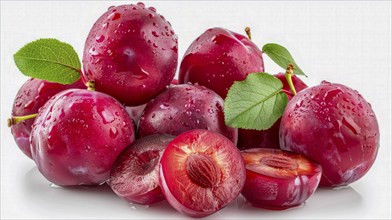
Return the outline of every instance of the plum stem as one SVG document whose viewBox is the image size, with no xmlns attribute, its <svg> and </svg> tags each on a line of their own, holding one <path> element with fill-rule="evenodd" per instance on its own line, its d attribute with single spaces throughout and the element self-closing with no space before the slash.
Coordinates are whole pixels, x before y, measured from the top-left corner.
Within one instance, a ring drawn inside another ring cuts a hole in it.
<svg viewBox="0 0 392 220">
<path fill-rule="evenodd" d="M 250 41 L 251 40 L 252 40 L 250 27 L 246 27 L 245 30 L 246 33 Z"/>
<path fill-rule="evenodd" d="M 86 83 L 87 89 L 91 91 L 95 91 L 95 81 L 93 80 L 91 80 Z"/>
<path fill-rule="evenodd" d="M 7 123 L 8 127 L 12 127 L 10 126 L 15 125 L 25 120 L 31 119 L 37 117 L 38 113 L 36 113 L 34 114 L 22 116 L 11 116 L 11 117 L 7 119 Z"/>
<path fill-rule="evenodd" d="M 293 64 L 289 64 L 287 68 L 285 73 L 285 77 L 292 92 L 294 96 L 297 94 L 293 83 L 292 81 L 292 77 L 294 74 L 294 66 Z"/>
</svg>

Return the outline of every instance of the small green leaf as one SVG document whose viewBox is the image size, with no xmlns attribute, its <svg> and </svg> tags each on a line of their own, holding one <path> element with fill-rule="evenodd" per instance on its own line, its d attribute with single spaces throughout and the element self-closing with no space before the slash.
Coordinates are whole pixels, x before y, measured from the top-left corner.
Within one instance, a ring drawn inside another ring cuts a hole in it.
<svg viewBox="0 0 392 220">
<path fill-rule="evenodd" d="M 280 91 L 284 87 L 280 80 L 266 73 L 254 73 L 249 75 L 244 81 L 236 81 L 231 87 L 225 100 L 224 109 L 225 117 L 225 121 L 228 126 L 239 128 L 247 129 L 264 130 L 270 128 L 282 115 L 287 104 L 288 100 L 287 95 Z"/>
<path fill-rule="evenodd" d="M 306 75 L 299 67 L 295 62 L 295 61 L 288 50 L 284 47 L 280 45 L 272 43 L 271 43 L 264 45 L 262 49 L 264 53 L 265 53 L 277 64 L 281 67 L 285 69 L 287 68 L 289 64 L 293 64 L 295 68 L 294 70 L 294 74 L 301 75 Z"/>
<path fill-rule="evenodd" d="M 40 39 L 29 43 L 22 48 L 16 53 L 14 55 L 14 60 L 18 68 L 24 75 L 49 81 L 64 84 L 71 84 L 80 78 L 81 63 L 80 62 L 77 54 L 73 47 L 66 43 L 53 39 Z"/>
</svg>

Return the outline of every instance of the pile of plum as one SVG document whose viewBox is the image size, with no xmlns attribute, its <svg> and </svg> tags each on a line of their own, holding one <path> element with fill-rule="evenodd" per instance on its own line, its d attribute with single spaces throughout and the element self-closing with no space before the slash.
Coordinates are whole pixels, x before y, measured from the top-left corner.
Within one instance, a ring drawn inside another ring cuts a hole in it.
<svg viewBox="0 0 392 220">
<path fill-rule="evenodd" d="M 107 183 L 117 195 L 128 202 L 147 205 L 167 200 L 170 205 L 180 212 L 193 217 L 203 217 L 217 212 L 242 194 L 249 203 L 257 207 L 280 210 L 300 205 L 313 194 L 318 186 L 331 188 L 348 185 L 365 175 L 375 160 L 379 145 L 379 131 L 376 118 L 369 103 L 355 90 L 343 85 L 324 81 L 319 85 L 309 87 L 297 77 L 293 75 L 292 82 L 298 93 L 292 93 L 283 72 L 275 75 L 283 84 L 289 101 L 282 116 L 270 129 L 261 131 L 232 128 L 225 124 L 224 101 L 233 82 L 243 80 L 251 73 L 264 72 L 263 53 L 249 38 L 223 28 L 212 28 L 203 33 L 190 45 L 181 62 L 178 81 L 174 79 L 177 67 L 178 53 L 178 41 L 170 23 L 152 7 L 147 8 L 142 2 L 109 8 L 96 22 L 89 33 L 85 44 L 81 79 L 73 84 L 67 85 L 31 78 L 20 89 L 14 102 L 10 124 L 12 133 L 19 148 L 29 157 L 34 160 L 39 170 L 46 179 L 59 186 L 96 185 Z"/>
</svg>

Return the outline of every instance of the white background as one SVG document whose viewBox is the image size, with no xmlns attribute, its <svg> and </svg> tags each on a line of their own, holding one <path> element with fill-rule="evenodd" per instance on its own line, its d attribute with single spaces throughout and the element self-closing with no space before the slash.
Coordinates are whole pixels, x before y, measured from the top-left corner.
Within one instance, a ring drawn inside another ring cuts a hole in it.
<svg viewBox="0 0 392 220">
<path fill-rule="evenodd" d="M 365 218 L 391 218 L 391 2 L 282 2 L 207 2 L 188 2 L 175 1 L 171 2 L 146 2 L 146 6 L 153 6 L 170 21 L 179 38 L 179 60 L 193 40 L 210 27 L 220 26 L 242 33 L 245 26 L 251 26 L 254 42 L 261 47 L 266 43 L 275 42 L 285 46 L 290 50 L 297 62 L 309 77 L 302 79 L 309 85 L 315 85 L 324 80 L 342 83 L 358 90 L 372 105 L 379 122 L 381 138 L 378 156 L 374 165 L 367 175 L 347 188 L 339 190 L 318 189 L 313 197 L 308 200 L 304 207 L 285 211 L 274 211 L 252 208 L 239 199 L 210 218 L 234 219 L 248 218 L 267 219 L 276 218 L 324 218 L 354 219 Z M 1 2 L 1 164 L 1 218 L 79 218 L 164 218 L 168 219 L 185 217 L 172 209 L 166 202 L 149 208 L 130 205 L 115 196 L 107 186 L 92 188 L 54 188 L 39 174 L 34 163 L 19 151 L 6 124 L 6 118 L 10 115 L 13 100 L 19 88 L 28 79 L 17 70 L 11 56 L 25 44 L 38 38 L 55 38 L 70 43 L 81 57 L 86 36 L 96 19 L 111 5 L 126 4 L 119 2 L 40 2 L 25 1 L 21 2 Z M 283 71 L 264 56 L 266 71 L 272 74 Z"/>
</svg>

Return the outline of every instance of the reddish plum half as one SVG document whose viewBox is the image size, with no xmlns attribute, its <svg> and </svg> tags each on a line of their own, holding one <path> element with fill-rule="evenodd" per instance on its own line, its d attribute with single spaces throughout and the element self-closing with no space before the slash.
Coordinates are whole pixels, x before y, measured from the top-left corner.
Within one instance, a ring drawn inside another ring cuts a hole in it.
<svg viewBox="0 0 392 220">
<path fill-rule="evenodd" d="M 153 204 L 165 200 L 159 185 L 159 160 L 165 148 L 174 137 L 169 135 L 151 135 L 135 141 L 122 152 L 117 159 L 115 164 L 112 169 L 109 180 L 107 182 L 115 193 L 120 197 L 131 203 L 136 203 L 146 205 Z"/>
<path fill-rule="evenodd" d="M 84 69 L 84 77 L 86 81 L 93 80 L 96 82 L 96 89 L 112 96 L 129 106 L 137 106 L 145 103 L 158 94 L 172 81 L 176 71 L 178 55 L 178 47 L 177 38 L 169 22 L 152 7 L 146 8 L 142 2 L 135 5 L 131 4 L 114 7 L 110 7 L 96 22 L 92 28 L 87 38 L 84 49 L 83 63 Z"/>
<path fill-rule="evenodd" d="M 321 166 L 301 155 L 283 151 L 276 149 L 272 149 L 253 148 L 241 152 L 246 168 L 246 181 L 242 193 L 246 200 L 254 206 L 268 209 L 281 210 L 300 205 L 312 195 L 318 186 L 321 176 L 322 170 Z"/>
<path fill-rule="evenodd" d="M 227 137 L 235 144 L 237 140 L 237 129 L 226 126 L 224 119 L 224 114 L 223 110 L 224 102 L 222 98 L 213 91 L 202 86 L 185 84 L 170 87 L 154 99 L 149 102 L 146 107 L 139 122 L 138 136 L 141 137 L 147 136 L 153 134 L 168 134 L 176 136 L 186 131 L 194 129 L 204 129 L 219 133 Z"/>
<path fill-rule="evenodd" d="M 258 131 L 259 130 L 238 129 L 238 142 L 237 146 L 239 149 L 262 148 L 267 148 L 278 149 L 280 148 L 279 141 L 279 131 L 281 119 L 278 119 L 272 126 L 272 127 L 266 130 Z M 279 73 L 274 75 L 277 78 L 283 83 L 283 89 L 288 97 L 290 101 L 293 95 L 288 84 L 284 73 Z M 301 91 L 308 86 L 299 78 L 295 74 L 292 77 L 293 84 L 297 92 Z"/>
<path fill-rule="evenodd" d="M 30 78 L 25 82 L 19 90 L 15 98 L 13 105 L 11 116 L 25 116 L 33 114 L 38 113 L 39 108 L 43 106 L 51 97 L 61 91 L 72 88 L 78 88 L 82 89 L 86 87 L 81 80 L 69 85 L 64 85 L 56 83 L 46 81 L 38 79 Z M 29 139 L 34 119 L 29 119 L 21 122 L 17 124 L 11 126 L 11 132 L 18 146 L 22 152 L 30 158 L 32 159 Z"/>
<path fill-rule="evenodd" d="M 202 217 L 210 215 L 223 208 L 237 197 L 242 189 L 245 181 L 245 167 L 239 151 L 231 141 L 222 135 L 206 130 L 191 130 L 176 137 L 173 141 L 169 143 L 162 156 L 160 164 L 160 182 L 161 188 L 167 200 L 171 206 L 180 212 L 193 217 Z"/>
<path fill-rule="evenodd" d="M 93 91 L 76 89 L 71 89 L 59 93 L 54 96 L 41 108 L 33 126 L 31 137 L 31 145 L 32 157 L 41 173 L 50 181 L 61 186 L 84 185 L 94 185 L 99 184 L 107 180 L 111 169 L 117 157 L 123 149 L 132 143 L 134 139 L 134 128 L 131 120 L 122 105 L 116 100 L 110 96 L 103 93 Z"/>
<path fill-rule="evenodd" d="M 369 103 L 356 91 L 344 85 L 326 82 L 324 81 L 319 85 L 304 90 L 297 94 L 288 104 L 282 118 L 280 130 L 280 145 L 282 149 L 291 151 L 305 155 L 319 163 L 323 168 L 323 173 L 320 186 L 327 187 L 334 187 L 347 185 L 357 180 L 366 174 L 374 162 L 379 148 L 379 129 L 376 117 Z"/>
<path fill-rule="evenodd" d="M 264 72 L 264 65 L 262 57 L 262 53 L 254 43 L 246 37 L 237 33 L 228 30 L 223 28 L 211 28 L 198 37 L 190 46 L 187 50 L 181 63 L 179 75 L 179 80 L 180 84 L 189 82 L 198 83 L 214 91 L 223 98 L 225 98 L 229 89 L 234 82 L 244 80 L 249 73 Z"/>
</svg>

